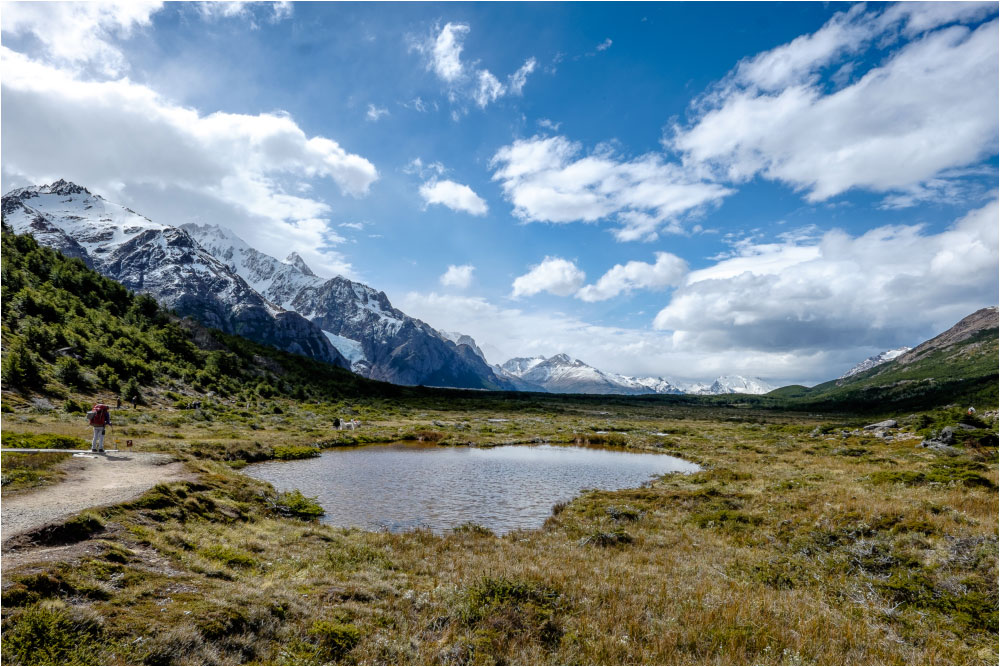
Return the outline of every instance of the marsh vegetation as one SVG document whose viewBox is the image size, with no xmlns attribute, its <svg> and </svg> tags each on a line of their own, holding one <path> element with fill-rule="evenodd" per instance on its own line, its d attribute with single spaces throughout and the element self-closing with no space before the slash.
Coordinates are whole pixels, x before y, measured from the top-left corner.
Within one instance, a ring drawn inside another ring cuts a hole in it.
<svg viewBox="0 0 1000 667">
<path fill-rule="evenodd" d="M 3 661 L 13 663 L 616 663 L 995 663 L 997 648 L 997 465 L 993 421 L 946 453 L 917 446 L 925 436 L 961 419 L 957 407 L 903 416 L 903 428 L 889 439 L 859 429 L 865 422 L 846 415 L 815 416 L 753 409 L 530 397 L 522 400 L 445 405 L 377 399 L 328 404 L 272 400 L 251 413 L 222 401 L 206 401 L 200 409 L 151 408 L 120 413 L 120 430 L 142 450 L 171 452 L 198 473 L 197 481 L 161 485 L 131 504 L 86 512 L 60 559 L 31 562 L 29 543 L 14 569 L 4 568 Z M 309 494 L 281 493 L 239 471 L 247 461 L 277 458 L 286 447 L 318 449 L 366 440 L 391 441 L 434 433 L 438 442 L 484 445 L 541 442 L 569 444 L 604 434 L 637 451 L 667 452 L 704 466 L 697 474 L 667 474 L 640 488 L 587 492 L 556 506 L 542 528 L 499 535 L 472 523 L 440 535 L 424 530 L 395 533 L 336 528 L 317 523 Z M 5 431 L 69 436 L 80 431 L 79 419 L 58 411 L 21 408 L 5 420 Z M 359 432 L 330 431 L 333 418 L 352 413 L 367 426 Z"/>
</svg>

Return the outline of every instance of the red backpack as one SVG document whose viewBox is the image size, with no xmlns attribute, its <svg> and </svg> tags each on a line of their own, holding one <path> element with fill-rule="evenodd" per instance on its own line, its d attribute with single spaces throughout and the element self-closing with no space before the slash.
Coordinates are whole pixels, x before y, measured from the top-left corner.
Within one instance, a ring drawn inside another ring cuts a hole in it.
<svg viewBox="0 0 1000 667">
<path fill-rule="evenodd" d="M 104 426 L 109 422 L 109 406 L 102 404 L 95 404 L 92 410 L 87 413 L 88 421 L 90 425 L 95 427 Z"/>
</svg>

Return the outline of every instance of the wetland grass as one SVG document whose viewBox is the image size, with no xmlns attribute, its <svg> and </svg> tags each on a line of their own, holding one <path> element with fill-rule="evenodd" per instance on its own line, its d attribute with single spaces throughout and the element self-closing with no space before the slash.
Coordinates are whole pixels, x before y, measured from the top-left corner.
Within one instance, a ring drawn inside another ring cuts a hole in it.
<svg viewBox="0 0 1000 667">
<path fill-rule="evenodd" d="M 997 664 L 997 465 L 995 449 L 970 446 L 951 456 L 918 447 L 922 435 L 888 440 L 851 434 L 859 424 L 850 416 L 679 407 L 640 401 L 616 401 L 598 408 L 592 400 L 551 402 L 525 398 L 520 406 L 465 403 L 439 409 L 422 402 L 393 404 L 374 400 L 356 407 L 366 428 L 347 437 L 398 440 L 402 435 L 433 431 L 441 441 L 485 445 L 536 440 L 571 445 L 583 434 L 608 431 L 629 448 L 670 452 L 703 465 L 699 473 L 666 475 L 637 490 L 589 491 L 555 509 L 543 528 L 498 536 L 470 524 L 440 536 L 424 531 L 389 533 L 332 528 L 308 519 L 309 498 L 285 498 L 232 468 L 232 461 L 274 457 L 277 449 L 348 444 L 329 424 L 348 406 L 279 402 L 281 412 L 259 412 L 249 421 L 227 406 L 208 406 L 209 422 L 185 410 L 152 409 L 122 415 L 123 429 L 142 429 L 138 449 L 170 452 L 188 463 L 198 480 L 160 485 L 135 502 L 91 514 L 104 528 L 60 561 L 25 561 L 4 571 L 3 658 L 6 663 L 75 663 L 706 664 L 873 664 L 906 663 Z M 79 434 L 78 420 L 54 412 L 8 417 L 4 427 L 27 433 Z"/>
</svg>

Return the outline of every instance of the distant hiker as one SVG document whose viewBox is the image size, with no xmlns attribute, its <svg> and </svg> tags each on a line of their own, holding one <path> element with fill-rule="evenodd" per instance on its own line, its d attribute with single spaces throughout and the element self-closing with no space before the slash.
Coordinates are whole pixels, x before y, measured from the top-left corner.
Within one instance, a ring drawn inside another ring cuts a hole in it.
<svg viewBox="0 0 1000 667">
<path fill-rule="evenodd" d="M 138 396 L 137 394 L 133 394 L 131 398 L 131 402 L 134 410 L 137 408 Z"/>
<path fill-rule="evenodd" d="M 121 409 L 122 403 L 121 397 L 119 395 L 116 400 L 116 409 Z"/>
<path fill-rule="evenodd" d="M 335 417 L 333 421 L 333 425 L 336 430 L 341 430 L 341 421 L 339 417 Z"/>
<path fill-rule="evenodd" d="M 104 453 L 104 446 L 105 428 L 112 425 L 110 415 L 109 406 L 98 402 L 87 414 L 88 422 L 93 428 L 94 432 L 91 447 L 91 452 Z"/>
</svg>

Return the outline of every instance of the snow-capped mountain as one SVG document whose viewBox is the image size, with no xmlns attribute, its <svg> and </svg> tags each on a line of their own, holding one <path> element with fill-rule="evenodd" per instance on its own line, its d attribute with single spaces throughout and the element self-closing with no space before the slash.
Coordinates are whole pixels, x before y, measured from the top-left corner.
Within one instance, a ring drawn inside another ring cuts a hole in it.
<svg viewBox="0 0 1000 667">
<path fill-rule="evenodd" d="M 519 389 L 531 391 L 544 391 L 556 393 L 610 394 L 647 394 L 652 393 L 675 394 L 683 392 L 664 378 L 639 378 L 604 372 L 564 354 L 558 354 L 551 357 L 514 358 L 495 368 L 498 372 L 516 381 Z"/>
<path fill-rule="evenodd" d="M 296 313 L 285 310 L 264 298 L 238 275 L 204 249 L 183 229 L 154 222 L 123 206 L 110 202 L 78 185 L 60 180 L 52 184 L 17 189 L 2 197 L 2 209 L 5 220 L 16 233 L 31 233 L 38 242 L 84 261 L 88 266 L 138 292 L 148 293 L 183 316 L 191 316 L 208 326 L 286 350 L 345 367 L 350 365 L 318 328 Z"/>
<path fill-rule="evenodd" d="M 687 393 L 710 395 L 727 394 L 765 394 L 777 388 L 759 378 L 736 375 L 721 376 L 708 386 L 702 386 L 693 385 L 687 388 Z"/>
<path fill-rule="evenodd" d="M 844 379 L 852 376 L 893 360 L 911 350 L 911 347 L 905 347 L 889 350 L 868 358 L 858 364 L 837 379 Z"/>
<path fill-rule="evenodd" d="M 734 375 L 720 377 L 713 382 L 688 384 L 657 377 L 635 377 L 601 371 L 565 354 L 558 354 L 548 359 L 542 356 L 513 358 L 493 369 L 517 383 L 520 390 L 560 393 L 609 394 L 693 394 L 708 395 L 741 393 L 752 394 L 765 394 L 776 388 L 759 378 Z"/>
<path fill-rule="evenodd" d="M 184 225 L 185 229 L 205 248 L 267 298 L 287 309 L 293 310 L 321 328 L 330 342 L 350 361 L 352 370 L 367 377 L 399 384 L 494 389 L 514 389 L 513 384 L 496 376 L 471 337 L 455 334 L 445 334 L 393 307 L 385 294 L 366 285 L 338 276 L 328 280 L 317 277 L 299 256 L 292 254 L 284 262 L 253 248 L 230 231 L 213 225 Z"/>
</svg>

